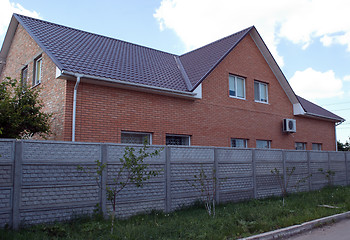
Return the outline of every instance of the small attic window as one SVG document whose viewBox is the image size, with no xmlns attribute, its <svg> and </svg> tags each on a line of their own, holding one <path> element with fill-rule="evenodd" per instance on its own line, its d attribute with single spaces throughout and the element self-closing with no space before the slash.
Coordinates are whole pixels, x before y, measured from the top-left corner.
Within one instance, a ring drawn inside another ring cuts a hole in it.
<svg viewBox="0 0 350 240">
<path fill-rule="evenodd" d="M 34 73 L 33 86 L 37 85 L 41 83 L 42 75 L 42 56 L 39 56 L 36 60 L 35 58 L 34 65 Z"/>
<path fill-rule="evenodd" d="M 21 84 L 22 86 L 26 86 L 27 84 L 28 70 L 28 66 L 25 66 L 21 71 Z"/>
<path fill-rule="evenodd" d="M 255 102 L 268 103 L 268 85 L 265 83 L 257 81 L 254 81 L 254 94 Z"/>
</svg>

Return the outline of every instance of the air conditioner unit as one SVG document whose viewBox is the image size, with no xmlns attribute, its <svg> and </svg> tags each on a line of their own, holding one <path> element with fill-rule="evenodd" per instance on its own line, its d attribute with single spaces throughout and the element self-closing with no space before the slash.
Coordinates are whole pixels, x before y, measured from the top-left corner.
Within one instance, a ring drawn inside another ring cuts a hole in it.
<svg viewBox="0 0 350 240">
<path fill-rule="evenodd" d="M 296 132 L 296 120 L 292 119 L 283 119 L 283 132 L 289 132 L 287 133 Z"/>
</svg>

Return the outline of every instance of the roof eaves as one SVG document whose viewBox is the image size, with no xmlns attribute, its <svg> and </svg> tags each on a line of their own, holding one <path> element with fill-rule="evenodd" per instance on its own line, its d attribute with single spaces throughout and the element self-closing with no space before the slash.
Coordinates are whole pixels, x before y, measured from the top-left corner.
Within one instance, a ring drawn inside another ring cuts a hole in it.
<svg viewBox="0 0 350 240">
<path fill-rule="evenodd" d="M 343 122 L 346 120 L 342 118 L 334 118 L 326 116 L 313 113 L 307 112 L 306 111 L 305 116 L 315 117 L 319 118 L 326 119 L 338 122 Z"/>
<path fill-rule="evenodd" d="M 60 76 L 57 77 L 66 76 L 71 76 L 75 77 L 79 75 L 83 78 L 95 80 L 98 80 L 110 83 L 115 85 L 116 86 L 124 86 L 124 88 L 142 91 L 147 92 L 151 92 L 175 96 L 191 99 L 197 99 L 196 94 L 191 92 L 183 91 L 172 89 L 161 87 L 159 87 L 148 85 L 137 83 L 128 82 L 115 79 L 108 78 L 96 76 L 88 75 L 75 72 L 66 71 L 62 71 Z"/>
<path fill-rule="evenodd" d="M 241 37 L 224 55 L 205 73 L 202 77 L 193 87 L 190 91 L 192 91 L 198 87 L 201 83 L 221 62 L 236 46 L 240 43 L 242 39 L 244 39 L 249 32 L 255 27 L 253 26 L 250 27 L 245 29 L 239 32 L 245 31 L 247 32 L 243 35 Z M 223 40 L 221 39 L 220 39 L 216 41 L 212 43 L 210 44 L 212 44 L 218 41 Z M 237 34 L 236 32 L 235 34 Z M 232 36 L 231 34 L 230 36 Z M 197 48 L 196 50 L 198 50 Z M 188 54 L 187 52 L 186 54 Z"/>
</svg>

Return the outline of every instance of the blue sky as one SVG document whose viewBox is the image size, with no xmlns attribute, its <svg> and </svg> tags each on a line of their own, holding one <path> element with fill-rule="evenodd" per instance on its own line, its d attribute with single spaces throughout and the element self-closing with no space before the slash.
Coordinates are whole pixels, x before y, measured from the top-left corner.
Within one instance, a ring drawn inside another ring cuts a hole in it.
<svg viewBox="0 0 350 240">
<path fill-rule="evenodd" d="M 248 0 L 244 1 L 226 0 L 130 0 L 69 1 L 21 0 L 16 1 L 0 0 L 0 44 L 2 44 L 11 16 L 13 12 L 96 33 L 176 54 L 182 54 L 188 51 L 226 36 L 250 26 L 255 25 L 270 50 L 296 93 L 301 96 L 323 107 L 348 120 L 337 127 L 337 138 L 343 142 L 349 139 L 350 133 L 350 22 L 347 17 L 350 10 L 350 2 L 346 0 L 295 0 L 291 1 L 271 0 Z"/>
</svg>

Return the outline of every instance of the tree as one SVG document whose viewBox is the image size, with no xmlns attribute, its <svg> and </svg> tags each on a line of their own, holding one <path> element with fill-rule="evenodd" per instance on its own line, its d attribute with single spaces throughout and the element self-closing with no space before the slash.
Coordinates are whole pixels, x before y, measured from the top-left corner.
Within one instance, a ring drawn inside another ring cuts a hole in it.
<svg viewBox="0 0 350 240">
<path fill-rule="evenodd" d="M 185 180 L 189 183 L 197 190 L 202 194 L 200 195 L 204 198 L 204 202 L 206 210 L 209 216 L 215 217 L 216 211 L 215 213 L 216 200 L 215 202 L 217 182 L 216 174 L 216 172 L 214 168 L 212 168 L 210 175 L 206 174 L 204 169 L 202 165 L 201 168 L 198 174 L 194 175 L 194 180 L 190 182 L 189 180 Z"/>
<path fill-rule="evenodd" d="M 111 223 L 111 234 L 113 234 L 114 226 L 114 221 L 116 213 L 117 197 L 121 191 L 129 185 L 134 185 L 137 187 L 143 187 L 144 183 L 149 179 L 158 175 L 159 171 L 148 170 L 149 164 L 144 163 L 145 158 L 151 158 L 159 155 L 162 150 L 155 150 L 151 152 L 148 149 L 147 142 L 146 139 L 142 147 L 137 150 L 132 147 L 125 147 L 124 155 L 119 159 L 121 164 L 119 169 L 113 177 L 111 182 L 109 182 L 107 186 L 102 186 L 102 175 L 104 170 L 106 169 L 107 165 L 98 160 L 96 162 L 96 167 L 92 169 L 81 167 L 83 166 L 78 166 L 78 169 L 86 173 L 93 174 L 96 176 L 96 181 L 100 189 L 106 189 L 107 196 L 107 200 L 109 200 L 112 206 Z"/>
<path fill-rule="evenodd" d="M 339 141 L 337 141 L 338 149 L 338 151 L 350 151 L 350 138 L 349 136 L 349 141 L 344 142 L 346 143 L 342 143 Z"/>
<path fill-rule="evenodd" d="M 39 97 L 40 88 L 31 88 L 18 82 L 16 79 L 12 79 L 8 77 L 0 83 L 0 138 L 22 138 L 25 136 L 32 136 L 37 134 L 43 137 L 50 133 L 50 120 L 51 114 L 45 113 L 42 112 L 43 104 Z"/>
</svg>

